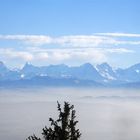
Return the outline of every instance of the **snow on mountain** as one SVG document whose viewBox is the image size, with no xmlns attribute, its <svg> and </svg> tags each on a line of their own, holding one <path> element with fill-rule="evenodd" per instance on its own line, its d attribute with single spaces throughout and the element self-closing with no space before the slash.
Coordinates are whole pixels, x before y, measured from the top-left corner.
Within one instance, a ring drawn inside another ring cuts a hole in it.
<svg viewBox="0 0 140 140">
<path fill-rule="evenodd" d="M 97 71 L 105 78 L 107 79 L 105 80 L 116 80 L 116 74 L 114 70 L 113 70 L 111 66 L 110 67 L 107 63 L 103 63 L 101 64 L 96 66 Z"/>
<path fill-rule="evenodd" d="M 71 67 L 69 71 L 70 71 L 70 74 L 74 77 L 85 80 L 93 80 L 98 82 L 103 80 L 104 79 L 93 66 L 93 65 L 90 64 L 90 63 L 86 63 L 82 65 L 78 67 L 79 66 L 75 67 Z"/>
<path fill-rule="evenodd" d="M 5 80 L 8 81 L 23 80 L 25 85 L 26 80 L 30 81 L 32 84 L 34 78 L 37 77 L 38 80 L 40 76 L 42 82 L 42 79 L 46 82 L 48 80 L 52 82 L 54 80 L 58 82 L 59 81 L 65 85 L 65 83 L 61 81 L 66 81 L 78 85 L 83 84 L 83 82 L 86 86 L 87 84 L 92 85 L 95 83 L 100 83 L 106 85 L 118 85 L 123 84 L 123 85 L 131 83 L 132 86 L 136 83 L 140 83 L 140 63 L 132 66 L 128 68 L 124 69 L 118 68 L 120 69 L 115 70 L 109 65 L 107 63 L 103 63 L 99 65 L 94 66 L 89 63 L 86 63 L 82 65 L 78 66 L 68 66 L 64 64 L 57 65 L 53 65 L 38 67 L 28 63 L 26 63 L 22 69 L 15 70 L 11 70 L 6 67 L 3 62 L 0 62 L 0 80 L 1 82 Z M 37 80 L 35 81 L 37 84 Z M 58 79 L 60 80 L 55 80 Z"/>
</svg>

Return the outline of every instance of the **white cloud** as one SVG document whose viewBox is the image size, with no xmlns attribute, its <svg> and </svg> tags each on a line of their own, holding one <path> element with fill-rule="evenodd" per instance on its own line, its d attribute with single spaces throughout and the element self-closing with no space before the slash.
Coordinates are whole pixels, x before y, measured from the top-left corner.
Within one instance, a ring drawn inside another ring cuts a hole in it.
<svg viewBox="0 0 140 140">
<path fill-rule="evenodd" d="M 25 43 L 28 43 L 32 45 L 38 45 L 36 46 L 47 45 L 57 45 L 60 47 L 97 47 L 105 45 L 105 46 L 110 45 L 140 45 L 140 40 L 127 40 L 124 38 L 123 40 L 115 37 L 140 37 L 140 34 L 134 34 L 116 33 L 98 33 L 94 35 L 76 35 L 62 36 L 54 37 L 42 35 L 0 35 L 0 40 L 12 40 L 21 41 Z"/>
<path fill-rule="evenodd" d="M 138 39 L 136 40 L 128 40 L 116 38 L 116 36 L 121 37 L 119 36 L 123 36 L 123 34 L 110 34 L 110 36 L 107 32 L 106 35 L 104 35 L 100 33 L 100 35 L 80 35 L 62 36 L 54 37 L 39 35 L 0 35 L 0 40 L 10 40 L 21 41 L 25 43 L 23 46 L 19 46 L 18 42 L 15 48 L 15 46 L 11 47 L 0 47 L 0 59 L 3 61 L 8 60 L 24 62 L 26 61 L 33 62 L 40 64 L 47 63 L 47 64 L 54 63 L 52 64 L 61 63 L 66 63 L 77 62 L 82 63 L 86 62 L 97 63 L 101 63 L 109 60 L 113 56 L 122 55 L 125 53 L 134 53 L 133 47 L 131 46 L 131 49 L 127 49 L 129 48 L 125 45 L 140 45 L 140 41 Z M 126 36 L 138 37 L 139 35 L 131 34 L 127 34 Z M 34 47 L 34 45 L 36 45 L 39 47 Z M 28 44 L 26 43 L 30 43 L 30 45 Z M 109 55 L 112 54 L 114 55 Z"/>
<path fill-rule="evenodd" d="M 37 47 L 37 49 L 39 52 L 38 54 L 37 51 L 34 50 L 35 53 L 34 54 L 35 56 L 33 57 L 39 60 L 40 58 L 43 61 L 55 63 L 64 63 L 68 61 L 71 62 L 77 61 L 80 62 L 85 62 L 100 63 L 108 60 L 109 53 L 110 54 L 119 54 L 130 53 L 134 53 L 134 51 L 132 50 L 121 48 L 108 48 L 104 49 L 100 48 L 86 48 L 88 49 L 82 48 L 78 48 L 60 49 L 40 49 L 40 51 Z M 40 57 L 37 56 L 41 55 L 40 56 Z"/>
<path fill-rule="evenodd" d="M 96 35 L 106 36 L 119 37 L 140 37 L 140 34 L 136 34 L 126 33 L 96 33 Z"/>
<path fill-rule="evenodd" d="M 122 45 L 140 45 L 140 41 L 118 41 L 118 46 L 119 44 Z"/>
<path fill-rule="evenodd" d="M 24 51 L 19 51 L 11 49 L 8 49 L 0 48 L 0 53 L 1 57 L 8 59 L 21 59 L 25 61 L 29 61 L 33 60 L 33 56 L 30 52 Z"/>
<path fill-rule="evenodd" d="M 65 46 L 80 47 L 96 47 L 102 44 L 110 44 L 115 43 L 115 40 L 112 38 L 106 37 L 96 36 L 88 35 L 90 36 L 86 35 L 76 35 L 74 36 L 64 36 L 56 38 L 54 40 L 55 43 L 58 44 Z"/>
<path fill-rule="evenodd" d="M 107 57 L 106 52 L 102 51 L 99 49 L 88 49 L 86 50 L 78 50 L 73 52 L 72 54 L 72 58 L 85 61 L 86 62 L 99 63 L 107 60 Z"/>
<path fill-rule="evenodd" d="M 133 50 L 122 48 L 112 48 L 110 49 L 106 49 L 107 52 L 112 53 L 120 53 L 118 54 L 125 53 L 135 53 L 135 51 Z"/>
<path fill-rule="evenodd" d="M 35 48 L 26 49 L 26 48 L 23 50 L 19 50 L 8 48 L 9 49 L 4 48 L 0 48 L 0 59 L 3 61 L 7 61 L 16 63 L 16 61 L 20 65 L 26 62 L 29 62 L 34 63 L 39 65 L 48 64 L 54 64 L 63 63 L 70 64 L 77 63 L 75 64 L 89 62 L 95 64 L 101 63 L 106 61 L 107 62 L 110 58 L 110 54 L 120 54 L 129 53 L 133 53 L 133 51 L 131 50 L 126 49 L 122 48 L 85 48 L 71 48 L 57 49 L 53 49 L 43 48 L 45 49 L 35 47 Z"/>
<path fill-rule="evenodd" d="M 22 41 L 26 43 L 30 43 L 34 45 L 38 45 L 49 44 L 52 42 L 52 38 L 48 36 L 40 35 L 0 35 L 0 40 L 13 40 Z"/>
<path fill-rule="evenodd" d="M 51 59 L 55 60 L 56 61 L 60 61 L 68 59 L 72 58 L 71 57 L 71 56 L 69 52 L 65 52 L 61 51 L 63 52 L 59 51 L 54 51 L 51 55 Z"/>
<path fill-rule="evenodd" d="M 49 57 L 48 53 L 46 52 L 40 52 L 36 54 L 36 59 L 43 60 L 47 60 Z"/>
</svg>

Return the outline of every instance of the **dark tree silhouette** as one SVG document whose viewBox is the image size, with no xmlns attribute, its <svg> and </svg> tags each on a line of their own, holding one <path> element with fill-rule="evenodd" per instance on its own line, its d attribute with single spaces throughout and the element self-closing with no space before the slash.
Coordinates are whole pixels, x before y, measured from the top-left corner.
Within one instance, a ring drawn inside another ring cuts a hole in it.
<svg viewBox="0 0 140 140">
<path fill-rule="evenodd" d="M 57 103 L 57 107 L 59 114 L 58 118 L 57 120 L 53 120 L 51 117 L 49 120 L 51 122 L 51 126 L 49 127 L 47 127 L 43 128 L 43 133 L 42 131 L 43 139 L 48 140 L 78 140 L 80 138 L 81 134 L 79 130 L 80 129 L 76 129 L 76 125 L 78 122 L 79 121 L 75 121 L 76 116 L 75 113 L 74 106 L 69 104 L 68 102 L 64 102 L 64 107 L 62 111 L 61 105 L 60 105 L 58 101 Z M 34 135 L 33 136 L 29 136 L 26 140 L 41 140 L 41 138 L 39 138 Z"/>
</svg>

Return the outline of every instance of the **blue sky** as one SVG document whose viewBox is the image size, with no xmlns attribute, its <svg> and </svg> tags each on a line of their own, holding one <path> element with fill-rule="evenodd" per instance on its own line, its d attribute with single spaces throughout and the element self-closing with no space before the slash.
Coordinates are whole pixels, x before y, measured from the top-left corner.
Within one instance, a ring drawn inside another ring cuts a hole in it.
<svg viewBox="0 0 140 140">
<path fill-rule="evenodd" d="M 35 65 L 40 65 L 57 64 L 64 63 L 70 65 L 79 65 L 88 62 L 95 64 L 101 63 L 106 61 L 110 64 L 115 67 L 127 67 L 133 64 L 140 62 L 140 18 L 139 19 L 140 7 L 139 9 L 140 1 L 138 0 L 1 0 L 0 9 L 0 60 L 6 63 L 10 67 L 19 67 L 23 66 L 25 62 L 29 62 Z"/>
</svg>

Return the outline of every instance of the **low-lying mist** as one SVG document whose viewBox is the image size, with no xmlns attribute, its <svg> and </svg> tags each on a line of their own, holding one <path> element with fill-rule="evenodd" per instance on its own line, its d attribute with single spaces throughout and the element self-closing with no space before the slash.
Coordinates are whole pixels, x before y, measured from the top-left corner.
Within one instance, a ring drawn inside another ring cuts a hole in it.
<svg viewBox="0 0 140 140">
<path fill-rule="evenodd" d="M 24 140 L 30 135 L 34 133 L 39 136 L 41 135 L 42 129 L 45 125 L 50 126 L 49 117 L 56 118 L 58 114 L 57 109 L 57 100 L 63 105 L 63 101 L 68 101 L 75 106 L 76 114 L 77 118 L 76 118 L 79 122 L 77 127 L 79 128 L 82 134 L 81 140 L 136 140 L 140 139 L 140 133 L 139 135 L 140 125 L 140 90 L 128 89 L 110 89 L 76 88 L 43 88 L 37 87 L 33 89 L 0 89 L 0 140 Z"/>
</svg>

